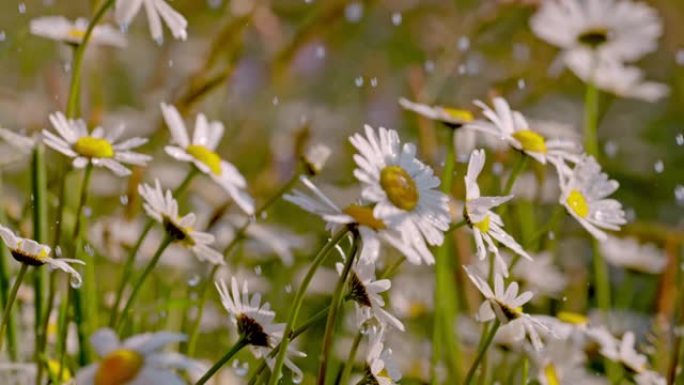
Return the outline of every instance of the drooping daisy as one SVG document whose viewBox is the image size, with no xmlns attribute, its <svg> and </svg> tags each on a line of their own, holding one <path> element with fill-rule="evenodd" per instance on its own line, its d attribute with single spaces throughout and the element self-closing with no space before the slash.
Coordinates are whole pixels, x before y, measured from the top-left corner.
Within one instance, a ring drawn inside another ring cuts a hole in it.
<svg viewBox="0 0 684 385">
<path fill-rule="evenodd" d="M 17 236 L 7 227 L 0 225 L 0 236 L 14 258 L 14 259 L 23 264 L 38 267 L 46 264 L 53 269 L 58 269 L 63 271 L 70 275 L 71 279 L 70 283 L 72 287 L 77 288 L 81 286 L 82 280 L 80 275 L 70 264 L 84 264 L 84 262 L 76 259 L 54 258 L 50 258 L 51 249 L 50 247 L 39 243 L 31 239 L 23 238 Z"/>
<path fill-rule="evenodd" d="M 179 216 L 178 203 L 173 196 L 171 190 L 163 190 L 158 179 L 155 179 L 155 187 L 145 184 L 141 184 L 138 189 L 140 194 L 144 200 L 143 206 L 147 214 L 153 219 L 162 224 L 167 235 L 177 244 L 192 251 L 196 255 L 199 260 L 209 262 L 215 264 L 224 264 L 223 255 L 209 246 L 214 242 L 215 238 L 212 234 L 197 231 L 193 229 L 196 219 L 195 214 L 189 213 L 182 217 Z"/>
<path fill-rule="evenodd" d="M 224 280 L 217 280 L 215 284 L 221 298 L 221 302 L 230 315 L 232 321 L 237 328 L 239 334 L 250 346 L 252 351 L 257 358 L 266 357 L 271 351 L 282 339 L 285 326 L 283 323 L 274 323 L 275 313 L 268 302 L 261 303 L 261 295 L 257 293 L 250 296 L 248 290 L 247 281 L 243 282 L 242 290 L 240 290 L 236 279 L 232 276 L 230 291 Z M 304 375 L 291 359 L 286 357 L 284 363 L 292 372 L 293 380 L 301 380 Z M 288 344 L 288 354 L 304 358 L 306 355 L 295 350 L 292 346 Z M 272 366 L 276 361 L 273 360 L 266 361 Z"/>
<path fill-rule="evenodd" d="M 532 18 L 530 23 L 533 31 L 541 38 L 551 44 L 558 46 L 566 52 L 584 51 L 600 57 L 620 61 L 634 61 L 657 48 L 657 40 L 661 35 L 663 27 L 657 12 L 647 4 L 629 0 L 551 0 L 542 2 L 539 11 Z"/>
<path fill-rule="evenodd" d="M 667 96 L 670 90 L 668 86 L 661 83 L 645 80 L 644 72 L 637 67 L 624 64 L 615 60 L 603 59 L 596 59 L 584 52 L 574 52 L 567 55 L 566 64 L 583 82 L 592 84 L 602 90 L 616 95 L 620 97 L 639 99 L 653 103 Z"/>
<path fill-rule="evenodd" d="M 83 120 L 68 120 L 60 111 L 50 115 L 50 120 L 59 137 L 46 129 L 42 131 L 46 145 L 63 154 L 74 159 L 73 166 L 77 168 L 84 168 L 89 162 L 95 166 L 108 168 L 118 176 L 127 176 L 132 172 L 121 164 L 122 163 L 141 166 L 145 166 L 152 158 L 149 156 L 130 151 L 146 143 L 146 138 L 135 137 L 116 143 L 124 130 L 124 126 L 118 126 L 114 129 L 105 131 L 101 126 L 96 128 L 89 134 L 86 124 Z"/>
<path fill-rule="evenodd" d="M 483 110 L 483 114 L 489 121 L 475 121 L 467 125 L 467 127 L 489 134 L 506 142 L 512 147 L 523 152 L 543 164 L 550 162 L 555 166 L 561 165 L 568 161 L 574 164 L 579 158 L 579 145 L 572 141 L 560 139 L 548 139 L 531 127 L 522 113 L 511 109 L 507 101 L 499 96 L 492 100 L 493 109 L 477 99 L 474 103 Z M 559 172 L 563 171 L 562 167 Z"/>
<path fill-rule="evenodd" d="M 384 221 L 377 218 L 371 204 L 355 203 L 349 205 L 342 210 L 306 177 L 300 177 L 300 181 L 311 191 L 310 195 L 295 189 L 292 194 L 284 194 L 284 199 L 307 211 L 320 216 L 327 222 L 329 230 L 335 231 L 340 225 L 357 224 L 362 243 L 360 259 L 365 261 L 372 262 L 376 261 L 379 255 L 382 240 L 391 245 L 402 253 L 412 263 L 416 264 L 425 263 L 430 264 L 434 263 L 434 257 L 427 246 L 423 237 L 403 232 L 410 231 L 409 227 L 396 227 L 389 226 Z"/>
<path fill-rule="evenodd" d="M 517 282 L 513 282 L 506 288 L 504 284 L 504 279 L 502 275 L 495 273 L 494 278 L 494 291 L 486 281 L 467 267 L 464 267 L 469 278 L 483 295 L 485 299 L 480 308 L 476 317 L 478 321 L 483 322 L 491 321 L 496 318 L 503 325 L 507 327 L 512 335 L 516 336 L 515 339 L 520 340 L 528 335 L 533 346 L 536 350 L 540 350 L 543 346 L 539 333 L 540 330 L 545 333 L 550 333 L 550 330 L 542 323 L 522 311 L 522 306 L 532 298 L 533 294 L 529 291 L 518 294 L 518 286 Z"/>
<path fill-rule="evenodd" d="M 181 334 L 166 332 L 146 333 L 133 336 L 121 342 L 113 330 L 105 328 L 97 331 L 92 335 L 90 341 L 101 360 L 82 369 L 77 373 L 76 383 L 80 385 L 154 385 L 185 384 L 184 378 L 177 374 L 176 370 L 193 371 L 199 364 L 195 361 L 178 353 L 160 351 L 167 345 L 180 342 L 185 340 L 185 336 Z"/>
<path fill-rule="evenodd" d="M 161 44 L 164 36 L 162 28 L 161 18 L 170 30 L 174 38 L 182 40 L 187 40 L 187 30 L 188 23 L 184 16 L 176 11 L 167 4 L 166 0 L 116 0 L 115 9 L 115 19 L 125 30 L 133 19 L 139 12 L 141 7 L 144 5 L 147 15 L 150 32 L 153 39 Z"/>
<path fill-rule="evenodd" d="M 471 112 L 467 110 L 459 109 L 450 107 L 432 106 L 420 103 L 412 102 L 404 98 L 399 98 L 399 104 L 404 108 L 414 112 L 427 118 L 441 122 L 449 127 L 456 129 L 461 127 L 466 124 L 472 122 L 474 118 Z"/>
<path fill-rule="evenodd" d="M 85 36 L 89 21 L 83 18 L 78 18 L 73 22 L 62 16 L 47 16 L 31 20 L 30 25 L 30 31 L 34 35 L 75 45 L 81 44 Z M 126 47 L 126 37 L 110 25 L 99 25 L 94 28 L 90 39 L 89 44 L 103 45 L 107 45 L 119 47 Z"/>
<path fill-rule="evenodd" d="M 495 240 L 503 244 L 517 254 L 527 259 L 532 260 L 528 253 L 508 234 L 503 229 L 503 222 L 500 216 L 492 211 L 492 209 L 512 199 L 512 195 L 501 197 L 491 197 L 481 196 L 479 187 L 477 183 L 477 178 L 483 169 L 485 161 L 485 150 L 475 150 L 471 155 L 465 179 L 466 192 L 465 215 L 467 221 L 473 232 L 477 249 L 478 258 L 482 260 L 486 258 L 487 249 L 495 255 L 498 270 L 506 277 L 508 274 L 508 268 L 496 245 Z"/>
<path fill-rule="evenodd" d="M 616 339 L 603 328 L 597 328 L 588 334 L 600 343 L 601 347 L 600 353 L 605 357 L 617 363 L 619 363 L 635 376 L 636 383 L 640 385 L 653 385 L 666 383 L 663 377 L 652 371 L 648 368 L 648 360 L 646 356 L 638 352 L 635 348 L 636 338 L 633 332 L 629 331 L 624 334 L 621 340 Z"/>
<path fill-rule="evenodd" d="M 395 385 L 401 378 L 401 374 L 397 366 L 392 358 L 392 350 L 385 347 L 385 332 L 384 328 L 373 328 L 369 344 L 369 349 L 366 358 L 366 367 L 364 377 L 355 385 Z"/>
<path fill-rule="evenodd" d="M 391 287 L 391 281 L 387 279 L 376 280 L 375 275 L 375 264 L 362 260 L 357 260 L 352 267 L 348 281 L 348 289 L 347 297 L 355 302 L 357 310 L 357 322 L 360 327 L 370 319 L 375 319 L 383 325 L 389 325 L 401 331 L 404 331 L 404 326 L 401 321 L 384 309 L 385 302 L 380 294 L 388 291 Z M 343 264 L 339 262 L 336 266 L 338 273 L 341 274 L 343 269 Z"/>
<path fill-rule="evenodd" d="M 242 210 L 249 214 L 254 214 L 254 203 L 252 198 L 245 190 L 247 185 L 245 179 L 236 167 L 221 158 L 215 151 L 224 133 L 224 125 L 217 121 L 209 122 L 203 114 L 198 114 L 192 140 L 191 142 L 184 122 L 176 107 L 162 103 L 161 106 L 164 118 L 171 132 L 172 142 L 176 145 L 170 145 L 165 147 L 166 152 L 175 159 L 186 162 L 190 162 L 201 171 L 210 177 L 226 191 Z"/>
<path fill-rule="evenodd" d="M 374 203 L 373 216 L 387 223 L 388 227 L 397 228 L 408 243 L 414 245 L 422 243 L 418 238 L 424 238 L 427 243 L 434 246 L 442 244 L 445 232 L 451 220 L 448 207 L 448 196 L 437 190 L 441 180 L 433 175 L 432 169 L 417 159 L 415 145 L 408 143 L 402 145 L 396 131 L 380 127 L 377 132 L 372 127 L 365 125 L 365 136 L 358 133 L 350 137 L 350 142 L 359 152 L 353 156 L 357 167 L 354 171 L 354 175 L 363 185 L 362 196 L 364 200 Z"/>
<path fill-rule="evenodd" d="M 643 273 L 654 274 L 662 273 L 667 264 L 667 257 L 663 251 L 652 244 L 640 244 L 636 238 L 619 238 L 610 236 L 605 241 L 600 244 L 601 250 L 601 254 L 605 257 L 606 261 L 612 265 Z"/>
<path fill-rule="evenodd" d="M 559 202 L 564 206 L 570 214 L 578 220 L 580 224 L 596 238 L 603 242 L 608 236 L 600 229 L 619 230 L 621 225 L 626 223 L 625 213 L 620 202 L 613 199 L 606 198 L 618 189 L 619 183 L 614 180 L 610 180 L 593 157 L 584 155 L 566 180 L 561 179 L 561 194 Z"/>
</svg>

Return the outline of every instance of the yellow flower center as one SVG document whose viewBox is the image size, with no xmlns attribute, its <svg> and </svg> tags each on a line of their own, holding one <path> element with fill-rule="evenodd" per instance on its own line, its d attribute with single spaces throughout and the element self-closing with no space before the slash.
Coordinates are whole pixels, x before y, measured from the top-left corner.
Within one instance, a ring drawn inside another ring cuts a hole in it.
<svg viewBox="0 0 684 385">
<path fill-rule="evenodd" d="M 72 377 L 70 372 L 67 367 L 61 367 L 59 362 L 55 360 L 51 359 L 47 361 L 47 367 L 50 374 L 50 377 L 54 379 L 58 379 L 60 383 L 65 383 L 70 381 Z M 61 379 L 59 377 L 61 371 Z"/>
<path fill-rule="evenodd" d="M 479 229 L 482 233 L 486 233 L 489 231 L 490 225 L 490 216 L 486 215 L 484 219 L 479 222 L 473 224 L 473 226 L 474 226 Z"/>
<path fill-rule="evenodd" d="M 78 139 L 72 148 L 80 155 L 89 158 L 112 158 L 114 155 L 114 150 L 112 145 L 105 139 L 86 136 Z"/>
<path fill-rule="evenodd" d="M 72 38 L 77 40 L 81 40 L 84 38 L 86 31 L 78 28 L 72 28 L 68 31 L 67 35 Z"/>
<path fill-rule="evenodd" d="M 448 107 L 443 107 L 442 110 L 453 119 L 466 123 L 474 120 L 474 116 L 470 111 Z"/>
<path fill-rule="evenodd" d="M 595 48 L 603 44 L 608 41 L 609 35 L 609 30 L 599 27 L 595 28 L 589 29 L 580 34 L 577 39 L 579 43 L 586 45 L 592 48 Z"/>
<path fill-rule="evenodd" d="M 412 210 L 417 206 L 419 198 L 418 190 L 415 182 L 411 176 L 400 166 L 395 165 L 385 167 L 380 174 L 380 183 L 388 198 L 393 204 L 401 209 L 408 211 Z"/>
<path fill-rule="evenodd" d="M 572 190 L 568 195 L 566 202 L 569 207 L 580 217 L 584 218 L 588 216 L 590 210 L 586 199 L 582 193 L 576 190 Z"/>
<path fill-rule="evenodd" d="M 144 357 L 137 352 L 127 349 L 118 349 L 108 354 L 102 361 L 96 373 L 95 378 L 94 385 L 124 385 L 136 377 L 143 365 L 144 361 Z"/>
<path fill-rule="evenodd" d="M 544 153 L 545 154 L 547 150 L 544 137 L 541 135 L 531 130 L 519 130 L 511 135 L 519 142 L 525 151 Z"/>
<path fill-rule="evenodd" d="M 554 365 L 550 363 L 544 367 L 544 375 L 546 380 L 546 384 L 549 385 L 560 385 L 560 382 Z"/>
<path fill-rule="evenodd" d="M 375 230 L 381 230 L 386 227 L 384 222 L 374 217 L 372 208 L 355 204 L 352 204 L 342 210 L 346 214 L 353 218 L 359 225 L 365 226 L 371 228 Z"/>
<path fill-rule="evenodd" d="M 215 152 L 202 145 L 191 145 L 186 148 L 187 153 L 189 154 L 197 160 L 205 165 L 210 169 L 213 174 L 217 175 L 221 175 L 221 159 L 219 155 Z"/>
<path fill-rule="evenodd" d="M 48 256 L 48 252 L 46 248 L 41 248 L 37 254 L 30 254 L 22 249 L 23 241 L 19 241 L 16 248 L 11 250 L 10 251 L 13 257 L 18 261 L 25 264 L 33 266 L 40 266 L 46 263 Z"/>
<path fill-rule="evenodd" d="M 572 312 L 568 312 L 562 311 L 557 314 L 557 318 L 561 321 L 567 323 L 578 325 L 583 325 L 587 323 L 587 317 L 581 314 Z"/>
</svg>

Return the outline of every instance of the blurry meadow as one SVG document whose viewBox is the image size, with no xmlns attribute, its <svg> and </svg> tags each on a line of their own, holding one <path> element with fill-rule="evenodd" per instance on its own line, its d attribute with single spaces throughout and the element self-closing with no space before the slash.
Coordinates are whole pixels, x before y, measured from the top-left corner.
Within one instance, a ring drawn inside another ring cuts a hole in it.
<svg viewBox="0 0 684 385">
<path fill-rule="evenodd" d="M 0 249 L 0 385 L 278 384 L 684 384 L 684 320 L 684 2 L 680 0 L 280 0 L 4 0 L 0 1 L 0 233 L 5 246 Z M 586 5 L 587 32 L 572 17 L 545 20 L 542 13 L 562 4 Z M 580 44 L 570 46 L 548 41 L 576 27 Z M 149 28 L 157 12 L 163 38 Z M 75 25 L 45 16 L 86 19 Z M 626 5 L 619 11 L 597 12 L 617 4 Z M 87 21 L 99 22 L 91 35 Z"/>
</svg>

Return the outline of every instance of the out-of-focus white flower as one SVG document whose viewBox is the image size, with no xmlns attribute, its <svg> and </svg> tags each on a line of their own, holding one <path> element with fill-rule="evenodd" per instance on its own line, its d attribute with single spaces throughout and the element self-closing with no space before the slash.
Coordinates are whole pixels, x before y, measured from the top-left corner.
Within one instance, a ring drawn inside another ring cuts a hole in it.
<svg viewBox="0 0 684 385">
<path fill-rule="evenodd" d="M 399 98 L 399 104 L 404 108 L 414 112 L 427 118 L 441 122 L 446 125 L 453 128 L 459 128 L 468 123 L 472 122 L 474 118 L 471 112 L 466 110 L 448 107 L 436 106 L 430 106 L 425 104 L 412 102 L 404 98 Z"/>
<path fill-rule="evenodd" d="M 523 152 L 543 164 L 550 162 L 558 169 L 560 174 L 566 170 L 564 166 L 566 161 L 573 163 L 577 162 L 579 158 L 580 146 L 572 141 L 560 139 L 547 140 L 544 136 L 531 127 L 524 116 L 518 111 L 512 110 L 506 100 L 500 97 L 495 97 L 492 102 L 494 110 L 479 100 L 475 101 L 476 105 L 483 109 L 483 113 L 490 122 L 480 121 L 475 121 L 465 126 L 486 133 L 505 141 L 512 147 Z"/>
<path fill-rule="evenodd" d="M 483 169 L 485 161 L 485 155 L 484 150 L 475 150 L 471 155 L 465 179 L 466 192 L 465 213 L 466 219 L 473 232 L 477 249 L 477 255 L 480 260 L 485 259 L 487 249 L 495 255 L 498 271 L 508 277 L 508 267 L 499 252 L 494 240 L 500 242 L 517 254 L 532 261 L 532 257 L 508 234 L 503 229 L 503 222 L 500 216 L 491 210 L 513 198 L 512 194 L 502 197 L 491 197 L 481 196 L 479 187 L 477 183 L 477 178 Z M 487 242 L 487 248 L 484 247 Z"/>
<path fill-rule="evenodd" d="M 115 6 L 115 17 L 117 22 L 125 29 L 129 26 L 134 17 L 138 14 L 143 4 L 147 15 L 150 32 L 153 39 L 161 44 L 164 36 L 161 22 L 162 18 L 170 30 L 174 38 L 182 40 L 187 40 L 187 21 L 183 15 L 179 13 L 169 6 L 165 0 L 117 0 Z"/>
<path fill-rule="evenodd" d="M 532 345 L 536 350 L 540 350 L 543 346 L 542 341 L 539 334 L 539 330 L 545 333 L 551 332 L 544 324 L 522 311 L 522 306 L 532 298 L 533 294 L 529 291 L 518 294 L 518 286 L 517 282 L 512 282 L 507 289 L 504 285 L 504 279 L 502 275 L 495 273 L 494 280 L 494 291 L 486 281 L 467 267 L 464 267 L 467 275 L 472 282 L 484 296 L 485 300 L 480 307 L 477 316 L 477 321 L 484 322 L 490 321 L 496 318 L 502 325 L 506 326 L 513 339 L 518 341 L 524 339 L 527 334 L 530 338 Z"/>
<path fill-rule="evenodd" d="M 581 52 L 618 61 L 634 61 L 657 48 L 657 40 L 663 31 L 662 23 L 656 11 L 647 4 L 629 0 L 549 0 L 542 2 L 539 11 L 532 18 L 530 22 L 532 29 L 536 35 L 551 44 L 558 46 L 566 52 Z"/>
<path fill-rule="evenodd" d="M 621 97 L 640 99 L 652 103 L 657 101 L 667 96 L 670 91 L 668 86 L 661 83 L 644 80 L 645 75 L 643 71 L 637 67 L 623 64 L 617 61 L 605 59 L 597 59 L 584 52 L 571 53 L 567 55 L 566 62 L 569 68 L 583 81 L 594 85 L 601 90 L 614 94 Z"/>
<path fill-rule="evenodd" d="M 363 186 L 362 198 L 375 204 L 372 215 L 386 223 L 390 227 L 399 229 L 406 242 L 415 246 L 424 244 L 421 238 L 431 245 L 441 245 L 444 239 L 444 233 L 447 229 L 451 220 L 448 207 L 448 196 L 437 189 L 441 181 L 433 173 L 432 169 L 417 159 L 415 145 L 406 142 L 402 147 L 397 131 L 381 128 L 376 132 L 372 127 L 365 125 L 365 136 L 358 133 L 350 137 L 350 142 L 359 152 L 353 156 L 357 166 L 353 173 Z M 425 262 L 432 263 L 433 257 Z"/>
<path fill-rule="evenodd" d="M 512 272 L 513 276 L 517 277 L 524 282 L 525 288 L 531 291 L 536 295 L 541 295 L 549 297 L 557 296 L 561 294 L 567 285 L 567 278 L 554 263 L 553 256 L 548 252 L 544 252 L 536 254 L 533 261 L 525 259 L 521 259 L 514 268 Z"/>
<path fill-rule="evenodd" d="M 30 25 L 30 30 L 33 35 L 77 45 L 82 43 L 88 27 L 89 21 L 83 18 L 78 18 L 73 22 L 62 16 L 46 16 L 31 20 Z M 125 47 L 127 43 L 125 36 L 118 30 L 109 25 L 98 25 L 93 29 L 89 44 L 102 45 L 107 45 L 119 47 Z"/>
<path fill-rule="evenodd" d="M 662 250 L 651 244 L 640 244 L 636 238 L 620 238 L 609 236 L 605 241 L 600 244 L 602 254 L 609 264 L 643 273 L 656 274 L 662 273 L 667 264 L 667 258 Z"/>
<path fill-rule="evenodd" d="M 196 219 L 195 214 L 189 213 L 182 217 L 179 216 L 178 203 L 174 198 L 170 190 L 163 191 L 159 181 L 155 179 L 155 187 L 145 184 L 139 185 L 139 192 L 144 200 L 143 206 L 147 214 L 153 219 L 163 225 L 165 232 L 175 243 L 184 247 L 190 250 L 196 255 L 199 260 L 209 262 L 213 264 L 224 264 L 223 255 L 209 246 L 214 242 L 215 238 L 212 234 L 197 231 L 193 229 Z"/>
<path fill-rule="evenodd" d="M 651 385 L 664 384 L 664 379 L 656 373 L 651 371 L 648 367 L 648 360 L 646 356 L 638 352 L 635 348 L 636 338 L 633 332 L 629 331 L 624 334 L 621 340 L 616 339 L 604 327 L 591 329 L 586 333 L 600 345 L 600 353 L 605 357 L 617 363 L 620 363 L 630 371 L 636 374 L 637 384 L 642 385 L 653 384 Z"/>
<path fill-rule="evenodd" d="M 198 114 L 192 140 L 190 141 L 184 121 L 175 107 L 162 103 L 161 107 L 165 121 L 171 132 L 173 145 L 166 146 L 165 151 L 171 156 L 179 161 L 190 162 L 204 174 L 209 176 L 226 191 L 245 213 L 254 214 L 254 203 L 252 198 L 246 190 L 247 184 L 245 179 L 236 167 L 223 159 L 215 152 L 224 132 L 224 125 L 217 121 L 209 122 L 204 114 Z"/>
<path fill-rule="evenodd" d="M 320 174 L 329 158 L 332 152 L 330 148 L 322 144 L 317 144 L 307 148 L 303 156 L 304 165 L 305 165 L 307 173 L 312 176 Z"/>
<path fill-rule="evenodd" d="M 362 327 L 369 319 L 374 319 L 383 325 L 389 325 L 401 331 L 404 331 L 404 326 L 401 321 L 384 309 L 385 302 L 380 294 L 389 290 L 392 282 L 388 279 L 382 279 L 376 280 L 375 275 L 375 265 L 370 262 L 362 260 L 358 260 L 352 267 L 348 281 L 348 298 L 355 302 L 357 309 L 357 326 Z M 342 273 L 344 267 L 342 263 L 336 263 L 338 274 Z"/>
<path fill-rule="evenodd" d="M 100 329 L 91 336 L 91 344 L 102 360 L 83 368 L 77 373 L 76 382 L 79 385 L 121 384 L 134 385 L 157 385 L 180 384 L 184 383 L 182 377 L 176 374 L 176 370 L 191 371 L 201 364 L 179 353 L 160 352 L 165 346 L 185 340 L 185 335 L 166 332 L 146 333 L 133 336 L 121 342 L 115 332 L 110 329 Z"/>
<path fill-rule="evenodd" d="M 606 240 L 607 234 L 600 229 L 620 230 L 620 226 L 626 223 L 625 213 L 620 202 L 615 199 L 605 199 L 619 188 L 619 183 L 608 178 L 607 174 L 603 173 L 600 166 L 592 156 L 583 156 L 582 160 L 576 164 L 575 168 L 566 180 L 561 179 L 561 194 L 559 202 L 563 205 L 572 216 L 578 220 L 580 224 L 596 238 L 602 241 Z"/>
<path fill-rule="evenodd" d="M 12 145 L 14 149 L 19 151 L 24 154 L 30 154 L 34 148 L 37 141 L 35 137 L 30 137 L 22 135 L 8 129 L 0 127 L 0 139 Z"/>
<path fill-rule="evenodd" d="M 96 128 L 89 134 L 85 121 L 68 119 L 60 111 L 50 115 L 50 120 L 59 137 L 48 130 L 43 130 L 44 141 L 46 145 L 63 154 L 73 159 L 73 167 L 82 168 L 91 163 L 96 166 L 107 168 L 119 176 L 127 176 L 132 172 L 121 163 L 144 166 L 152 159 L 150 156 L 130 151 L 148 142 L 146 138 L 134 137 L 121 142 L 115 143 L 124 131 L 124 125 L 119 125 L 114 129 L 105 131 L 101 126 Z"/>
<path fill-rule="evenodd" d="M 54 258 L 50 258 L 51 249 L 49 246 L 41 244 L 31 239 L 23 238 L 17 236 L 7 227 L 0 225 L 0 236 L 14 258 L 14 259 L 23 264 L 33 266 L 41 266 L 46 264 L 53 269 L 58 269 L 63 271 L 70 275 L 71 279 L 71 286 L 77 288 L 81 286 L 82 280 L 80 275 L 70 264 L 79 264 L 84 265 L 83 261 L 76 259 Z"/>
<path fill-rule="evenodd" d="M 364 378 L 359 384 L 395 385 L 401 378 L 401 374 L 397 366 L 392 358 L 392 350 L 384 347 L 385 330 L 382 328 L 375 328 L 372 332 L 369 344 L 369 349 L 366 358 L 366 370 Z"/>
<path fill-rule="evenodd" d="M 642 372 L 635 375 L 634 379 L 637 385 L 667 385 L 667 380 L 663 376 L 656 372 L 651 370 L 646 370 Z"/>
<path fill-rule="evenodd" d="M 358 230 L 362 240 L 360 259 L 371 262 L 376 261 L 379 255 L 381 241 L 387 242 L 402 253 L 411 263 L 418 264 L 424 262 L 429 264 L 434 262 L 434 257 L 426 245 L 423 237 L 415 233 L 411 227 L 394 227 L 389 223 L 377 218 L 372 206 L 363 203 L 351 204 L 342 210 L 307 178 L 303 176 L 299 179 L 310 191 L 311 195 L 296 190 L 291 194 L 285 194 L 284 199 L 293 203 L 305 210 L 320 216 L 328 223 L 328 229 L 334 231 L 341 225 L 352 224 L 358 224 Z"/>
<path fill-rule="evenodd" d="M 413 268 L 408 270 L 404 269 L 397 275 L 393 277 L 393 287 L 390 293 L 390 302 L 393 310 L 400 318 L 414 318 L 419 317 L 431 312 L 434 307 L 434 298 L 433 294 L 434 286 L 434 272 L 423 268 Z"/>
</svg>

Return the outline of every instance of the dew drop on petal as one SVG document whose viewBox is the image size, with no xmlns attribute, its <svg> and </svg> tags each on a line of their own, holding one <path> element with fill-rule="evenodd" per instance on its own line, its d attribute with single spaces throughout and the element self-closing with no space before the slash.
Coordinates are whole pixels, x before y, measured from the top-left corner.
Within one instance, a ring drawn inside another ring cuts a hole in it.
<svg viewBox="0 0 684 385">
<path fill-rule="evenodd" d="M 208 6 L 212 9 L 217 9 L 221 6 L 222 2 L 222 0 L 207 0 L 207 2 Z"/>
<path fill-rule="evenodd" d="M 260 213 L 260 219 L 262 219 L 263 220 L 268 218 L 268 213 L 264 211 Z"/>
</svg>

